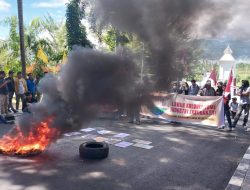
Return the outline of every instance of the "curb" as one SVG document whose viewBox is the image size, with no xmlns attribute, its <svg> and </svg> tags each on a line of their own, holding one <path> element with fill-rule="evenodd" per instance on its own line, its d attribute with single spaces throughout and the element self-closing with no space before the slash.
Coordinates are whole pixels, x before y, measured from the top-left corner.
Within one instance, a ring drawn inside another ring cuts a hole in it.
<svg viewBox="0 0 250 190">
<path fill-rule="evenodd" d="M 228 184 L 225 190 L 250 190 L 250 145 L 247 150 L 235 171 Z"/>
</svg>

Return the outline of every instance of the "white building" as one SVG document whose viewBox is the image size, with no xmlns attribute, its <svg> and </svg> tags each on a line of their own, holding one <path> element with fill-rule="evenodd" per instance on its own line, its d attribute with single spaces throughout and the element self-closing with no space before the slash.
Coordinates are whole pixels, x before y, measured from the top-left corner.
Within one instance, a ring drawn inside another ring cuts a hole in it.
<svg viewBox="0 0 250 190">
<path fill-rule="evenodd" d="M 233 51 L 231 49 L 229 45 L 228 45 L 226 49 L 224 50 L 224 54 L 221 58 L 219 62 L 219 81 L 225 82 L 224 81 L 228 80 L 231 69 L 233 69 L 233 76 L 236 76 L 236 61 L 232 55 Z"/>
</svg>

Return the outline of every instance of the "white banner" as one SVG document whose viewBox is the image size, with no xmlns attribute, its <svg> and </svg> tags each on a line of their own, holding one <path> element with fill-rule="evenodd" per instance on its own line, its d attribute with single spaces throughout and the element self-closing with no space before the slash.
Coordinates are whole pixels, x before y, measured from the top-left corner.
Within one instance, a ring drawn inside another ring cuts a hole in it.
<svg viewBox="0 0 250 190">
<path fill-rule="evenodd" d="M 154 93 L 154 104 L 151 108 L 145 107 L 147 106 L 142 106 L 142 115 L 151 116 L 149 117 L 161 119 L 169 121 L 186 123 L 206 125 L 213 126 L 220 126 L 224 125 L 224 111 L 223 98 L 220 96 L 193 96 L 173 94 L 159 93 Z"/>
</svg>

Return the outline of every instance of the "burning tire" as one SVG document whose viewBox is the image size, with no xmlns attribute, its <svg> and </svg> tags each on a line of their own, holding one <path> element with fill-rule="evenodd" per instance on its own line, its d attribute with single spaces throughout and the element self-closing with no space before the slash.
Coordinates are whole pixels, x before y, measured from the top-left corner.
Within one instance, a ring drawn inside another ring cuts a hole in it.
<svg viewBox="0 0 250 190">
<path fill-rule="evenodd" d="M 99 142 L 85 142 L 80 145 L 79 150 L 80 157 L 83 159 L 103 159 L 107 157 L 109 152 L 109 147 L 107 143 Z"/>
</svg>

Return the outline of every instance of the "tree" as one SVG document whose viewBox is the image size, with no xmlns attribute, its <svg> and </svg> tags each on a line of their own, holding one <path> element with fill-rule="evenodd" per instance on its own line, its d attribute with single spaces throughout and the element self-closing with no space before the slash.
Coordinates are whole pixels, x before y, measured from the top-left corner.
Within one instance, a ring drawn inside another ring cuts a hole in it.
<svg viewBox="0 0 250 190">
<path fill-rule="evenodd" d="M 2 66 L 5 71 L 7 71 L 10 69 L 11 69 L 15 71 L 19 71 L 21 70 L 20 57 L 20 43 L 19 36 L 17 31 L 18 25 L 17 17 L 13 16 L 11 17 L 9 17 L 4 20 L 4 24 L 9 26 L 10 27 L 9 34 L 8 38 L 0 43 L 0 61 L 3 65 Z"/>
<path fill-rule="evenodd" d="M 34 74 L 43 74 L 43 67 L 48 67 L 55 66 L 60 63 L 63 58 L 63 54 L 66 53 L 67 54 L 66 48 L 67 44 L 66 39 L 66 29 L 65 22 L 56 22 L 53 18 L 48 15 L 44 19 L 38 18 L 33 19 L 28 26 L 25 26 L 25 31 L 24 35 L 25 45 L 26 63 L 29 68 L 34 68 Z M 10 28 L 8 37 L 5 41 L 0 41 L 0 63 L 2 64 L 2 68 L 7 72 L 10 70 L 14 70 L 16 72 L 21 70 L 20 57 L 20 42 L 18 32 L 18 21 L 17 17 L 13 16 L 14 17 L 8 17 L 2 22 Z M 48 66 L 41 62 L 37 57 L 38 47 L 40 46 L 48 57 L 49 61 Z"/>
<path fill-rule="evenodd" d="M 82 24 L 81 22 L 85 15 L 84 10 L 85 7 L 83 3 L 82 8 L 82 10 L 81 11 L 80 4 L 81 0 L 72 0 L 67 4 L 66 17 L 66 21 L 67 37 L 67 41 L 69 50 L 71 50 L 74 45 L 76 45 L 84 47 L 91 47 L 91 43 L 90 42 L 87 38 L 86 29 Z"/>
<path fill-rule="evenodd" d="M 129 43 L 130 42 L 127 34 L 123 32 L 121 32 L 118 30 L 114 28 L 110 27 L 106 32 L 103 37 L 103 40 L 108 46 L 111 51 L 115 51 L 114 50 L 118 45 L 122 45 L 123 46 Z"/>
<path fill-rule="evenodd" d="M 22 73 L 25 78 L 26 76 L 26 70 L 25 55 L 25 51 L 24 38 L 24 34 L 23 17 L 23 4 L 22 0 L 17 0 L 18 10 L 19 29 L 20 43 L 21 62 L 22 68 Z"/>
</svg>

